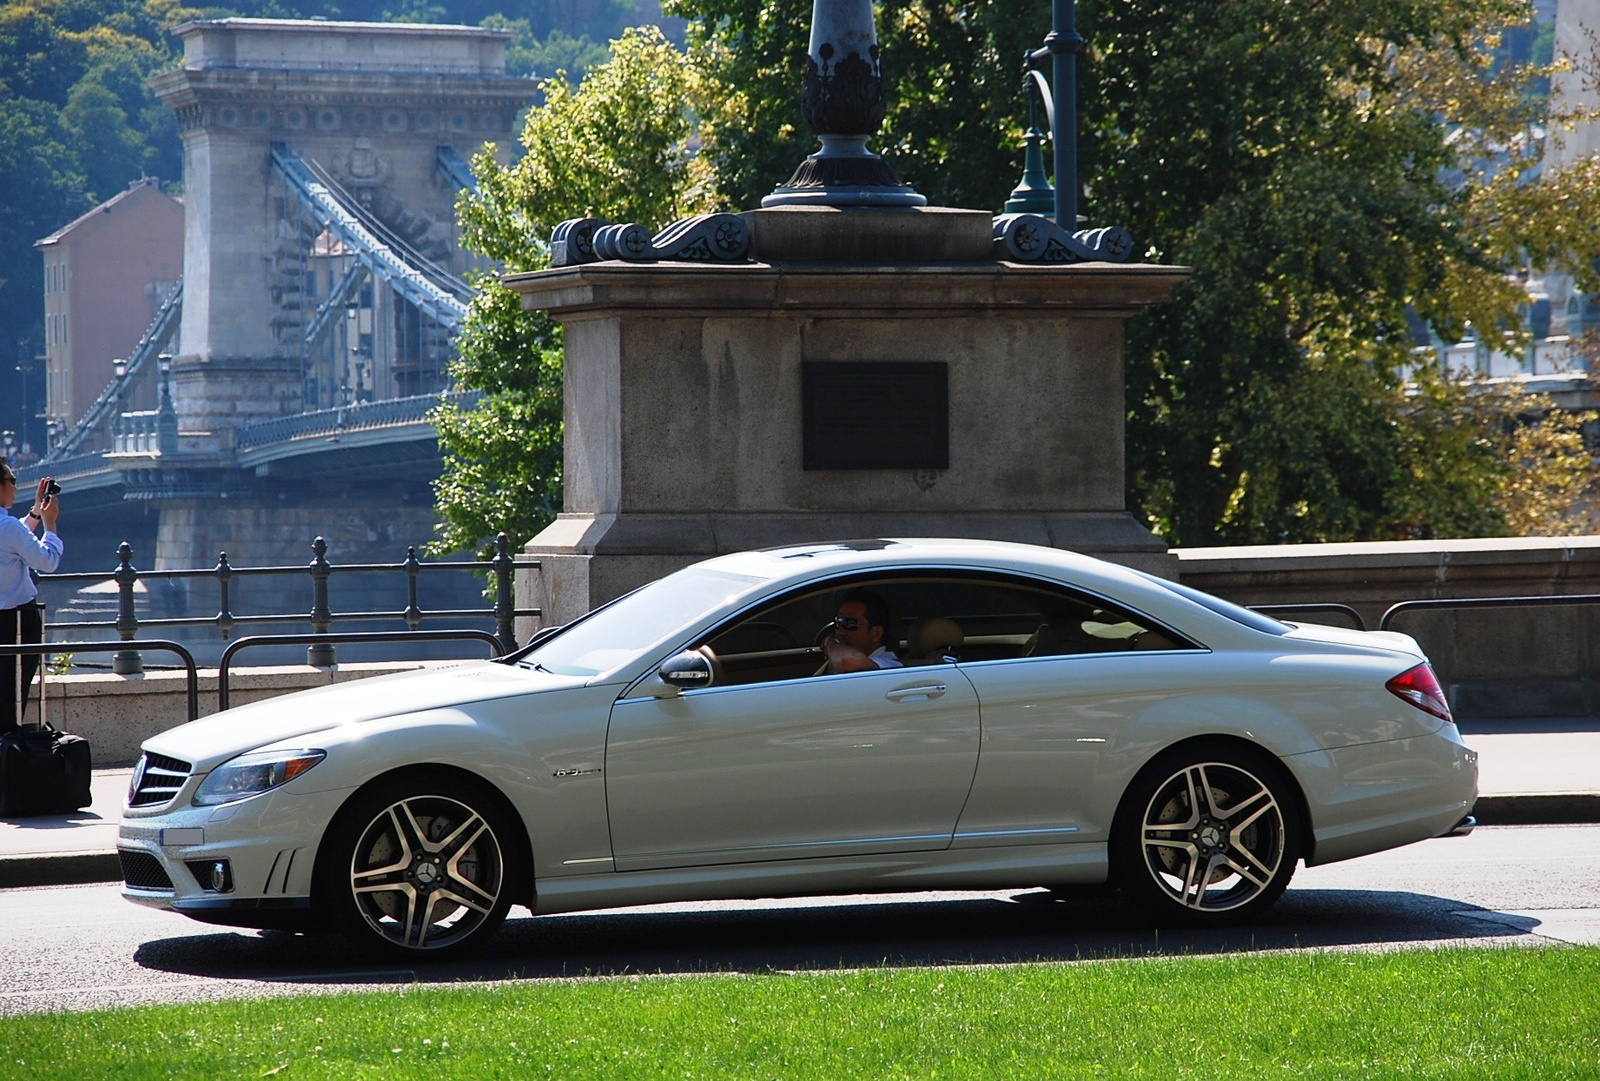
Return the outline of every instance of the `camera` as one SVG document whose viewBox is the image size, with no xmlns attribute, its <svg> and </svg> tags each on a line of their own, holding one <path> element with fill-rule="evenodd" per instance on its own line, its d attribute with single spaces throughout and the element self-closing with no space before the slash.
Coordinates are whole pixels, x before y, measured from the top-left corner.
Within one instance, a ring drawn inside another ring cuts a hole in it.
<svg viewBox="0 0 1600 1081">
<path fill-rule="evenodd" d="M 46 494 L 52 496 L 59 494 L 62 490 L 60 485 L 52 478 L 47 481 Z"/>
</svg>

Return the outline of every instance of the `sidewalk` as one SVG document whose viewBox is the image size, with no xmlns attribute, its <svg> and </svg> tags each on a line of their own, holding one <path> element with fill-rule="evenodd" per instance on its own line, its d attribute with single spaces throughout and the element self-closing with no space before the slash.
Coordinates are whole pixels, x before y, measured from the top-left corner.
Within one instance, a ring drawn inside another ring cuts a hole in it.
<svg viewBox="0 0 1600 1081">
<path fill-rule="evenodd" d="M 1480 796 L 1473 813 L 1483 825 L 1578 823 L 1600 823 L 1600 718 L 1569 718 L 1462 722 L 1465 742 L 1480 752 Z M 122 872 L 114 849 L 131 768 L 95 770 L 92 807 L 76 814 L 0 821 L 0 888 L 120 881 Z"/>
</svg>

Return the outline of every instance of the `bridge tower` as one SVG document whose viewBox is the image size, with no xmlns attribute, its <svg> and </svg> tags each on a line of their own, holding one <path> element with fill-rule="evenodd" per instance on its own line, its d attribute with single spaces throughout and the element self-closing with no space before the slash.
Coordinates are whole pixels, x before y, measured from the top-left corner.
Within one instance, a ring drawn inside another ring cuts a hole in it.
<svg viewBox="0 0 1600 1081">
<path fill-rule="evenodd" d="M 340 210 L 426 277 L 459 274 L 464 267 L 455 243 L 453 170 L 488 141 L 509 149 L 519 109 L 531 102 L 536 84 L 504 73 L 508 32 L 473 27 L 227 18 L 186 23 L 175 30 L 185 46 L 183 66 L 154 77 L 151 88 L 177 114 L 185 153 L 185 277 L 181 330 L 172 369 L 173 394 L 187 450 L 231 451 L 235 429 L 248 422 L 363 401 L 443 390 L 447 342 L 438 321 L 394 289 L 373 289 L 373 276 L 348 258 L 359 244 L 307 212 L 295 179 L 330 192 Z M 345 311 L 313 328 L 316 304 L 342 285 Z M 315 332 L 342 323 L 338 353 L 319 360 Z"/>
</svg>

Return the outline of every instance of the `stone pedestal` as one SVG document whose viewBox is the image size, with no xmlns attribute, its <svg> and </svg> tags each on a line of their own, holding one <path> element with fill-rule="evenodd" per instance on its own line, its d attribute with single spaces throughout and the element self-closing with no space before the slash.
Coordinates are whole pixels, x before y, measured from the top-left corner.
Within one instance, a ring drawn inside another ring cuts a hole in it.
<svg viewBox="0 0 1600 1081">
<path fill-rule="evenodd" d="M 565 512 L 526 547 L 543 567 L 523 583 L 519 605 L 538 604 L 549 623 L 564 622 L 645 581 L 720 552 L 817 540 L 874 536 L 962 536 L 1021 541 L 1072 549 L 1171 574 L 1167 548 L 1125 511 L 1123 322 L 1147 304 L 1165 301 L 1189 271 L 1171 266 L 1091 264 L 1039 267 L 989 261 L 989 214 L 945 209 L 840 211 L 787 208 L 749 213 L 757 262 L 742 265 L 598 263 L 508 277 L 528 309 L 546 308 L 565 325 Z M 850 406 L 804 398 L 821 365 L 873 365 L 890 380 L 879 431 L 870 422 L 831 427 L 816 411 Z M 888 448 L 901 421 L 893 377 L 903 364 L 907 394 L 924 390 L 930 373 L 945 386 L 945 460 L 932 447 Z M 836 463 L 887 458 L 923 460 L 913 467 L 839 468 Z"/>
</svg>

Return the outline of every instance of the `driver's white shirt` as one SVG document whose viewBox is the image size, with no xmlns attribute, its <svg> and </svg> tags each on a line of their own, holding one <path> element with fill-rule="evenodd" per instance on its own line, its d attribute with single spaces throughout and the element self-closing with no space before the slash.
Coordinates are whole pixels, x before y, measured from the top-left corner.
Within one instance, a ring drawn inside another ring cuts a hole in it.
<svg viewBox="0 0 1600 1081">
<path fill-rule="evenodd" d="M 886 647 L 880 647 L 869 655 L 869 659 L 880 669 L 898 668 L 904 666 L 903 662 L 891 651 Z"/>
</svg>

